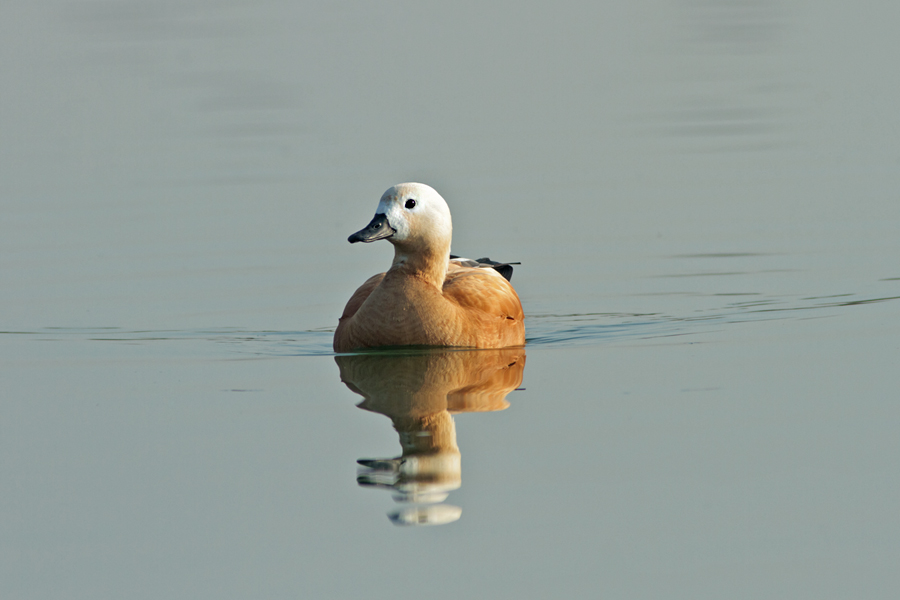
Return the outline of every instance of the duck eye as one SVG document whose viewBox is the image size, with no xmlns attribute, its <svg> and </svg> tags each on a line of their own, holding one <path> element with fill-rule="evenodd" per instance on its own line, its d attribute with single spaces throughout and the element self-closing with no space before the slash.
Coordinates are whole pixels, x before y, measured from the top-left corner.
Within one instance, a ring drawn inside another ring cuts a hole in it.
<svg viewBox="0 0 900 600">
<path fill-rule="evenodd" d="M 413 199 L 408 199 L 405 203 L 405 208 L 407 209 L 411 209 L 415 207 L 417 202 Z"/>
</svg>

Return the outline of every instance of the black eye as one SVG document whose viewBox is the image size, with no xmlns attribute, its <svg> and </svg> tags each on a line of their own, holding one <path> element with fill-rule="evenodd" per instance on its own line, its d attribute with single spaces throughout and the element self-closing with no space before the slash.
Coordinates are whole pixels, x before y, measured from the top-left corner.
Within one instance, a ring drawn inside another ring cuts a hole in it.
<svg viewBox="0 0 900 600">
<path fill-rule="evenodd" d="M 413 199 L 408 199 L 405 203 L 405 208 L 407 209 L 411 209 L 415 207 L 417 202 Z"/>
</svg>

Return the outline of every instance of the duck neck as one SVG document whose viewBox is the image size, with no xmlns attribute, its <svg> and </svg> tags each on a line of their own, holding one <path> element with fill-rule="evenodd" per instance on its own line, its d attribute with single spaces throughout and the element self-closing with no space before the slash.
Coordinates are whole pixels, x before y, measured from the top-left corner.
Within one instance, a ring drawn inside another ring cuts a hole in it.
<svg viewBox="0 0 900 600">
<path fill-rule="evenodd" d="M 390 271 L 420 279 L 442 290 L 448 269 L 449 257 L 449 247 L 418 249 L 414 252 L 410 252 L 400 246 L 395 246 L 395 254 Z"/>
</svg>

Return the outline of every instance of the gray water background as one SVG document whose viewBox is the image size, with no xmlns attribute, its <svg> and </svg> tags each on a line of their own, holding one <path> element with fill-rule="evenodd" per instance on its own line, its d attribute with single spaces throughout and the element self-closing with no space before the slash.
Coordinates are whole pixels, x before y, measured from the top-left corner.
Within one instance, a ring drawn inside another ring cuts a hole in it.
<svg viewBox="0 0 900 600">
<path fill-rule="evenodd" d="M 893 598 L 900 587 L 900 435 L 900 76 L 900 6 L 894 2 L 658 0 L 636 3 L 353 3 L 37 0 L 0 6 L 0 532 L 0 597 L 15 598 L 385 598 L 415 594 L 432 598 Z M 385 187 L 409 179 L 431 184 L 447 198 L 454 216 L 454 253 L 523 262 L 512 279 L 524 303 L 529 340 L 524 382 L 504 411 L 456 416 L 463 484 L 449 499 L 463 510 L 459 521 L 439 527 L 394 527 L 384 515 L 395 505 L 386 493 L 356 486 L 356 459 L 399 454 L 398 436 L 384 416 L 359 410 L 330 353 L 330 333 L 351 291 L 390 262 L 390 244 L 348 245 L 345 236 L 367 224 Z"/>
</svg>

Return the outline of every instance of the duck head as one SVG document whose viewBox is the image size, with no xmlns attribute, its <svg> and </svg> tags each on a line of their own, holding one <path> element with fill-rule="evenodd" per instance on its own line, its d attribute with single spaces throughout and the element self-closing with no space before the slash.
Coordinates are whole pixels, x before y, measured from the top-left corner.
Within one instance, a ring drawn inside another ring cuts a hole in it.
<svg viewBox="0 0 900 600">
<path fill-rule="evenodd" d="M 348 239 L 349 243 L 363 242 L 367 243 L 382 239 L 386 239 L 394 245 L 398 253 L 403 255 L 416 254 L 448 254 L 452 233 L 452 224 L 449 208 L 445 200 L 430 186 L 419 183 L 402 183 L 389 188 L 381 198 L 374 218 L 365 228 L 351 235 Z"/>
</svg>

